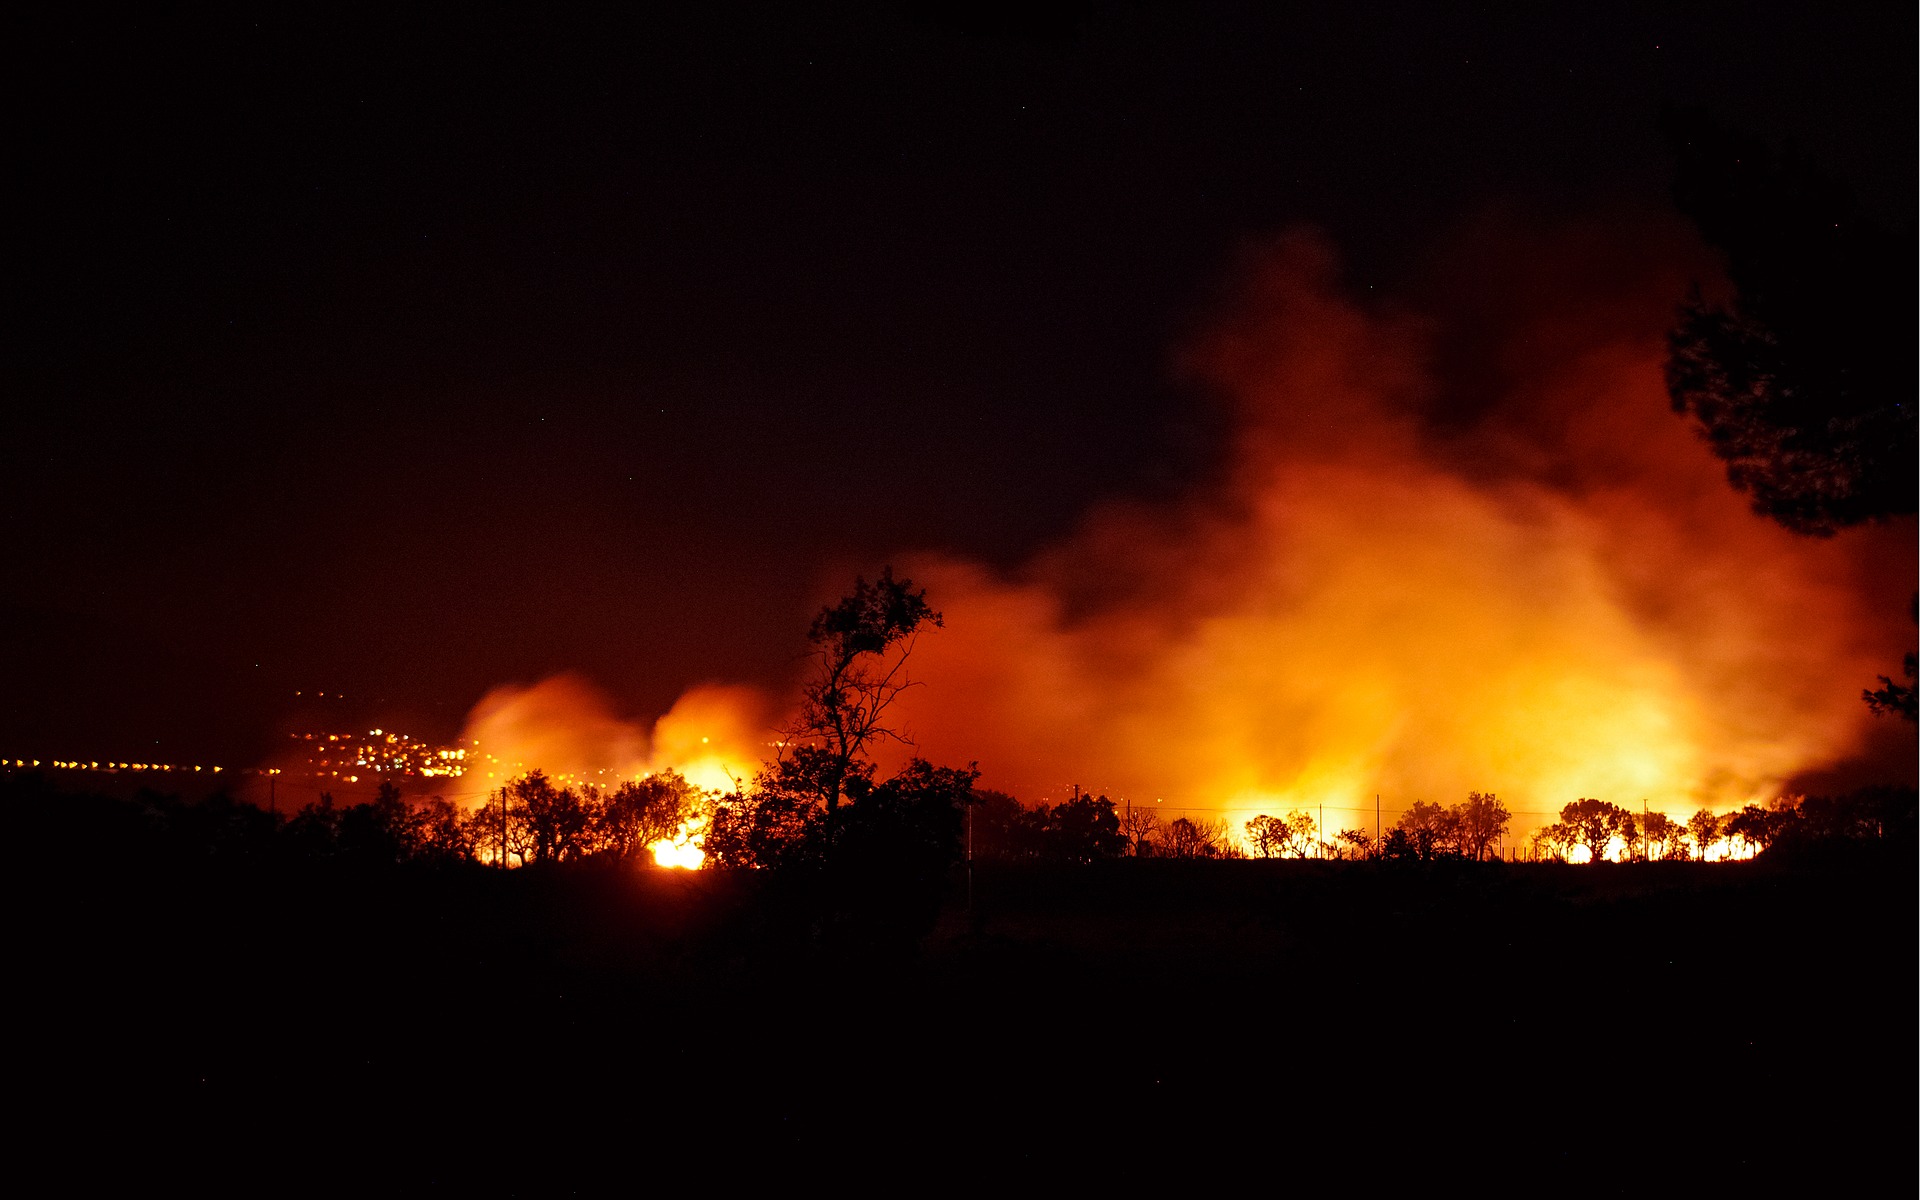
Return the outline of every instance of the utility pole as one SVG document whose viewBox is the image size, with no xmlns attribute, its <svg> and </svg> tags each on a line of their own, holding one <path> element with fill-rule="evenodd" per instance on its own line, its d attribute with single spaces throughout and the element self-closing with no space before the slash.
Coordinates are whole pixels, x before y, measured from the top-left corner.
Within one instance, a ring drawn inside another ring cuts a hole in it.
<svg viewBox="0 0 1920 1200">
<path fill-rule="evenodd" d="M 1380 818 L 1380 796 L 1376 793 L 1376 825 L 1375 854 L 1378 855 L 1379 851 L 1379 844 L 1381 835 Z"/>
<path fill-rule="evenodd" d="M 507 839 L 507 790 L 504 786 L 500 789 L 499 796 L 501 804 L 499 865 L 502 870 L 506 869 Z"/>
<path fill-rule="evenodd" d="M 1325 858 L 1327 841 L 1324 819 L 1324 800 L 1319 804 L 1319 835 L 1320 851 L 1319 856 L 1323 859 Z"/>
<path fill-rule="evenodd" d="M 977 806 L 977 801 L 969 801 L 967 806 L 966 883 L 967 909 L 971 916 L 974 906 L 973 889 L 974 843 L 973 839 L 974 819 L 974 811 Z"/>
</svg>

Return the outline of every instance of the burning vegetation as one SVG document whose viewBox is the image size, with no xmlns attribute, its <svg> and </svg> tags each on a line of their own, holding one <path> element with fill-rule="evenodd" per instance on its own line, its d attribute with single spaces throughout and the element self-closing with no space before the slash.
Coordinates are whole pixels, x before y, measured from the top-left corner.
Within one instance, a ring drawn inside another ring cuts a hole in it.
<svg viewBox="0 0 1920 1200">
<path fill-rule="evenodd" d="M 1876 730 L 1859 696 L 1912 635 L 1899 619 L 1913 570 L 1910 529 L 1871 528 L 1810 540 L 1755 517 L 1667 404 L 1662 375 L 1666 329 L 1684 279 L 1618 234 L 1578 229 L 1525 246 L 1490 247 L 1464 269 L 1452 322 L 1344 297 L 1332 252 L 1311 235 L 1288 237 L 1249 264 L 1239 301 L 1185 356 L 1193 380 L 1225 398 L 1235 419 L 1234 447 L 1217 483 L 1169 509 L 1117 502 L 1093 513 L 1077 535 L 1009 575 L 954 558 L 920 557 L 911 568 L 941 600 L 950 629 L 928 643 L 916 667 L 930 686 L 903 697 L 904 720 L 931 758 L 978 757 L 991 784 L 1031 793 L 1060 778 L 1096 779 L 1107 794 L 1182 806 L 1237 827 L 1255 816 L 1324 810 L 1330 828 L 1371 826 L 1375 792 L 1403 811 L 1410 797 L 1498 791 L 1523 836 L 1583 796 L 1680 820 L 1702 809 L 1719 814 L 1793 790 L 1795 777 L 1861 753 Z M 1464 406 L 1441 351 L 1497 364 Z M 1535 263 L 1497 272 L 1485 262 Z"/>
<path fill-rule="evenodd" d="M 504 865 L 647 848 L 660 862 L 762 864 L 831 844 L 843 803 L 868 812 L 931 801 L 957 811 L 976 783 L 1034 817 L 1013 819 L 996 798 L 972 809 L 1001 839 L 1038 846 L 1084 824 L 1077 778 L 1098 782 L 1125 854 L 1593 859 L 1745 857 L 1767 841 L 1759 814 L 1793 810 L 1799 779 L 1875 749 L 1876 713 L 1912 714 L 1911 689 L 1882 674 L 1912 635 L 1899 613 L 1914 571 L 1910 522 L 1809 539 L 1754 515 L 1668 406 L 1662 369 L 1687 255 L 1669 227 L 1500 234 L 1451 265 L 1448 286 L 1419 309 L 1344 295 L 1334 253 L 1312 234 L 1290 234 L 1247 260 L 1236 297 L 1181 357 L 1187 381 L 1227 408 L 1233 434 L 1216 476 L 1175 503 L 1107 502 L 1077 532 L 1010 572 L 936 554 L 906 560 L 925 592 L 887 574 L 821 611 L 811 630 L 813 671 L 784 697 L 749 685 L 692 688 L 650 727 L 621 718 L 606 695 L 576 674 L 494 689 L 447 746 L 388 731 L 293 734 L 295 753 L 260 773 L 325 788 L 422 779 L 463 816 L 474 855 Z"/>
<path fill-rule="evenodd" d="M 476 706 L 456 743 L 438 748 L 398 734 L 297 734 L 306 774 L 353 783 L 376 774 L 446 778 L 487 862 L 564 858 L 593 843 L 533 832 L 547 807 L 606 841 L 633 789 L 665 788 L 680 798 L 646 841 L 663 862 L 761 863 L 824 840 L 845 800 L 876 810 L 931 763 L 977 763 L 941 782 L 958 798 L 978 780 L 1053 813 L 1065 780 L 1094 779 L 1114 803 L 1127 853 L 1538 858 L 1742 857 L 1765 840 L 1730 828 L 1736 813 L 1792 808 L 1796 779 L 1868 750 L 1876 717 L 1857 698 L 1912 635 L 1897 616 L 1914 564 L 1904 525 L 1807 539 L 1753 515 L 1667 405 L 1662 370 L 1685 259 L 1670 228 L 1579 229 L 1476 246 L 1441 299 L 1419 311 L 1345 296 L 1333 252 L 1312 234 L 1289 235 L 1248 260 L 1236 298 L 1181 359 L 1188 381 L 1226 405 L 1235 432 L 1217 478 L 1172 505 L 1114 501 L 1092 511 L 1076 534 L 1006 574 L 960 558 L 920 555 L 907 563 L 945 612 L 889 574 L 822 611 L 811 632 L 814 670 L 786 700 L 749 685 L 695 687 L 649 727 L 621 719 L 604 693 L 574 674 L 494 690 Z M 1453 361 L 1471 358 L 1484 367 L 1464 384 Z M 1452 809 L 1414 797 L 1468 796 Z"/>
</svg>

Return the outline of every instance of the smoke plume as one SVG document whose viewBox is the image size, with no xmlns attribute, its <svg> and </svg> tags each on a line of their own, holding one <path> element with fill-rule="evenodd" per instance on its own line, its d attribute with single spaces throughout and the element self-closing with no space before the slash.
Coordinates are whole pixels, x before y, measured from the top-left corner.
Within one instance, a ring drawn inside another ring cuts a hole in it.
<svg viewBox="0 0 1920 1200">
<path fill-rule="evenodd" d="M 1795 775 L 1857 752 L 1872 721 L 1858 696 L 1912 635 L 1897 618 L 1913 574 L 1911 527 L 1805 540 L 1753 515 L 1669 404 L 1662 383 L 1664 332 L 1686 283 L 1683 251 L 1650 266 L 1627 238 L 1592 227 L 1538 238 L 1470 237 L 1451 296 L 1433 314 L 1365 307 L 1341 293 L 1335 254 L 1311 233 L 1285 236 L 1250 263 L 1238 301 L 1184 356 L 1184 370 L 1231 409 L 1235 438 L 1221 479 L 1171 511 L 1118 503 L 1090 514 L 1077 535 L 1008 576 L 956 558 L 922 557 L 901 564 L 946 614 L 946 629 L 919 642 L 902 714 L 925 757 L 980 763 L 990 784 L 1032 797 L 1077 782 L 1117 797 L 1245 817 L 1324 805 L 1327 827 L 1371 827 L 1376 793 L 1388 815 L 1419 798 L 1457 803 L 1471 790 L 1498 792 L 1524 831 L 1583 795 L 1680 814 L 1775 794 Z"/>
<path fill-rule="evenodd" d="M 579 781 L 603 786 L 664 770 L 675 770 L 701 788 L 729 791 L 766 755 L 771 717 L 766 698 L 757 688 L 708 684 L 688 691 L 648 729 L 616 715 L 607 695 L 580 676 L 568 672 L 528 686 L 508 685 L 493 689 L 471 710 L 463 736 L 464 744 L 475 747 L 475 778 L 491 787 L 536 768 L 564 781 Z"/>
<path fill-rule="evenodd" d="M 1529 233 L 1491 226 L 1463 239 L 1421 301 L 1396 307 L 1344 295 L 1335 253 L 1313 233 L 1291 233 L 1248 259 L 1236 297 L 1179 359 L 1194 389 L 1227 407 L 1233 439 L 1217 477 L 1174 506 L 1114 501 L 1089 513 L 1076 533 L 1009 574 L 937 554 L 895 560 L 945 615 L 945 628 L 919 639 L 895 720 L 916 742 L 889 752 L 982 766 L 984 783 L 1035 801 L 1078 783 L 1117 798 L 1230 817 L 1323 808 L 1327 829 L 1371 826 L 1378 794 L 1388 822 L 1416 798 L 1456 803 L 1471 790 L 1497 792 L 1524 833 L 1583 795 L 1678 815 L 1773 795 L 1799 775 L 1857 754 L 1873 726 L 1859 690 L 1896 661 L 1912 635 L 1903 612 L 1914 572 L 1912 523 L 1821 540 L 1797 537 L 1754 515 L 1668 403 L 1662 381 L 1665 332 L 1701 254 L 1666 224 Z M 583 773 L 678 768 L 706 786 L 725 786 L 765 757 L 780 707 L 750 688 L 696 688 L 644 736 L 577 678 L 494 692 L 476 709 L 467 735 L 509 762 Z"/>
</svg>

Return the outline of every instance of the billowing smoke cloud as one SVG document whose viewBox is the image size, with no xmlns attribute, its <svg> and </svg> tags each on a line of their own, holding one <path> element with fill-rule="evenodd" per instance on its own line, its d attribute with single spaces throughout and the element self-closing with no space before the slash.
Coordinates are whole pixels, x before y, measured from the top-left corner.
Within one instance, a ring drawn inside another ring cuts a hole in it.
<svg viewBox="0 0 1920 1200">
<path fill-rule="evenodd" d="M 1230 817 L 1323 807 L 1328 829 L 1370 826 L 1378 793 L 1388 821 L 1414 799 L 1457 802 L 1471 790 L 1498 792 L 1522 834 L 1582 795 L 1683 815 L 1776 794 L 1793 776 L 1854 754 L 1872 726 L 1859 690 L 1894 663 L 1913 635 L 1902 610 L 1915 571 L 1912 524 L 1820 541 L 1798 538 L 1753 515 L 1685 424 L 1670 413 L 1662 382 L 1665 332 L 1698 251 L 1657 224 L 1645 230 L 1473 238 L 1424 312 L 1380 310 L 1343 295 L 1334 253 L 1310 233 L 1284 237 L 1249 264 L 1238 301 L 1183 356 L 1184 370 L 1230 411 L 1234 438 L 1220 477 L 1177 506 L 1113 503 L 1089 514 L 1076 534 L 1011 574 L 937 555 L 896 561 L 945 613 L 946 628 L 919 639 L 895 721 L 934 762 L 981 764 L 984 782 L 1034 800 L 1079 784 L 1111 795 Z M 780 711 L 751 688 L 696 688 L 644 736 L 580 680 L 564 677 L 488 696 L 466 734 L 508 762 L 585 775 L 675 767 L 714 787 L 763 760 Z"/>
<path fill-rule="evenodd" d="M 1672 267 L 1620 274 L 1613 240 L 1529 246 L 1528 283 L 1471 348 L 1480 395 L 1465 395 L 1436 368 L 1447 316 L 1381 315 L 1341 296 L 1333 252 L 1308 233 L 1285 237 L 1252 266 L 1239 305 L 1187 354 L 1186 367 L 1232 407 L 1236 436 L 1224 478 L 1172 512 L 1118 504 L 1091 514 L 1078 534 L 1009 578 L 952 558 L 924 557 L 901 564 L 946 614 L 946 629 L 919 642 L 902 714 L 923 756 L 982 764 L 986 782 L 1032 798 L 1076 782 L 1116 795 L 1245 817 L 1324 805 L 1329 828 L 1371 826 L 1376 792 L 1391 814 L 1415 798 L 1455 802 L 1472 790 L 1497 791 L 1526 830 L 1581 795 L 1684 813 L 1773 794 L 1794 774 L 1853 753 L 1871 720 L 1858 695 L 1911 636 L 1895 599 L 1863 595 L 1861 562 L 1891 558 L 1896 579 L 1912 580 L 1911 528 L 1807 541 L 1754 517 L 1686 426 L 1669 412 L 1662 382 L 1663 334 L 1685 281 Z"/>
<path fill-rule="evenodd" d="M 616 715 L 607 695 L 579 675 L 562 673 L 529 686 L 506 685 L 489 692 L 470 713 L 462 740 L 474 753 L 473 779 L 490 786 L 537 768 L 557 778 L 606 785 L 667 769 L 677 770 L 700 788 L 729 790 L 765 756 L 771 717 L 766 696 L 751 687 L 706 685 L 686 692 L 649 730 Z"/>
</svg>

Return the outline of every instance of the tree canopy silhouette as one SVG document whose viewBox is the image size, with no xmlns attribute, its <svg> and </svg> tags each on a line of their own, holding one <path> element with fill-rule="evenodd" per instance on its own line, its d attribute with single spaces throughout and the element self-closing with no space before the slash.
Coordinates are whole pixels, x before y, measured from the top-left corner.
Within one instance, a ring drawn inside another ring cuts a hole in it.
<svg viewBox="0 0 1920 1200">
<path fill-rule="evenodd" d="M 835 604 L 821 609 L 808 632 L 815 664 L 812 676 L 804 686 L 801 710 L 785 739 L 789 745 L 816 747 L 824 753 L 811 775 L 830 819 L 844 794 L 849 770 L 878 738 L 907 739 L 884 723 L 886 713 L 900 693 L 911 685 L 904 668 L 919 630 L 927 626 L 939 627 L 943 620 L 908 579 L 895 579 L 889 566 L 874 583 L 857 577 L 853 591 Z"/>
<path fill-rule="evenodd" d="M 1638 855 L 1648 860 L 1664 860 L 1678 857 L 1684 853 L 1682 843 L 1686 827 L 1660 811 L 1649 811 L 1643 817 L 1637 838 Z"/>
<path fill-rule="evenodd" d="M 1317 825 L 1312 816 L 1295 809 L 1282 818 L 1261 814 L 1246 822 L 1243 828 L 1247 842 L 1260 857 L 1307 857 L 1320 848 L 1317 839 Z"/>
<path fill-rule="evenodd" d="M 1061 861 L 1088 862 L 1121 856 L 1126 851 L 1127 843 L 1115 803 L 1103 794 L 1097 797 L 1080 792 L 1070 800 L 1036 810 L 1040 825 L 1040 836 L 1048 857 Z"/>
<path fill-rule="evenodd" d="M 1722 836 L 1724 823 L 1722 818 L 1708 809 L 1703 808 L 1695 812 L 1685 823 L 1686 835 L 1693 848 L 1695 857 L 1704 861 L 1709 850 Z"/>
<path fill-rule="evenodd" d="M 1631 812 L 1621 807 L 1595 798 L 1581 798 L 1563 807 L 1558 825 L 1566 831 L 1566 840 L 1569 845 L 1581 845 L 1587 848 L 1593 862 L 1604 862 L 1610 841 L 1616 836 L 1631 843 L 1638 832 Z"/>
<path fill-rule="evenodd" d="M 1881 685 L 1878 689 L 1863 689 L 1862 699 L 1876 715 L 1896 715 L 1910 722 L 1916 722 L 1916 681 L 1917 653 L 1910 650 L 1904 656 L 1903 663 L 1904 685 L 1884 675 L 1878 677 Z M 1910 605 L 1910 615 L 1920 621 L 1920 594 L 1916 594 Z"/>
<path fill-rule="evenodd" d="M 990 790 L 975 791 L 972 812 L 975 857 L 987 861 L 1085 863 L 1132 854 L 1144 857 L 1167 854 L 1167 829 L 1150 810 L 1132 809 L 1131 827 L 1112 799 L 1078 792 L 1070 799 L 1054 805 L 1025 806 L 1008 794 Z"/>
<path fill-rule="evenodd" d="M 1161 852 L 1167 857 L 1181 859 L 1211 858 L 1222 857 L 1230 843 L 1228 830 L 1224 822 L 1203 820 L 1196 821 L 1182 815 L 1167 825 Z"/>
<path fill-rule="evenodd" d="M 1512 816 L 1493 793 L 1471 792 L 1465 802 L 1450 807 L 1416 800 L 1375 848 L 1361 831 L 1344 831 L 1340 838 L 1358 853 L 1422 860 L 1459 857 L 1478 861 L 1488 857 L 1496 841 L 1504 835 Z"/>
<path fill-rule="evenodd" d="M 749 787 L 717 801 L 702 844 L 715 865 L 769 869 L 818 889 L 822 927 L 839 930 L 836 936 L 877 937 L 890 944 L 931 919 L 945 871 L 959 861 L 964 813 L 977 802 L 972 788 L 979 770 L 938 767 L 914 757 L 893 777 L 877 781 L 870 748 L 877 739 L 909 740 L 884 722 L 891 703 L 909 685 L 904 666 L 918 630 L 942 622 L 921 591 L 886 570 L 874 584 L 857 578 L 852 593 L 818 613 L 809 630 L 815 669 L 803 689 L 800 713 L 785 732 L 778 756 L 758 771 Z"/>
<path fill-rule="evenodd" d="M 1464 803 L 1455 807 L 1461 854 L 1477 861 L 1486 857 L 1490 849 L 1504 834 L 1511 819 L 1511 814 L 1493 793 L 1472 792 Z"/>
<path fill-rule="evenodd" d="M 682 825 L 694 816 L 702 798 L 699 791 L 676 771 L 666 770 L 641 779 L 621 782 L 593 812 L 596 845 L 618 857 L 635 857 L 643 854 L 651 843 L 676 836 Z"/>
<path fill-rule="evenodd" d="M 1727 468 L 1730 484 L 1750 496 L 1755 511 L 1798 533 L 1824 536 L 1844 527 L 1915 512 L 1920 485 L 1916 433 L 1914 241 L 1877 228 L 1862 216 L 1841 188 L 1805 165 L 1690 112 L 1669 113 L 1669 134 L 1677 153 L 1676 201 L 1707 242 L 1723 252 L 1734 294 L 1727 304 L 1708 303 L 1696 288 L 1670 333 L 1666 380 L 1673 409 L 1689 416 Z M 1882 675 L 1879 689 L 1862 689 L 1871 710 L 1915 719 L 1914 653 L 1905 655 L 1906 684 Z"/>
<path fill-rule="evenodd" d="M 1811 169 L 1691 112 L 1669 114 L 1669 132 L 1678 157 L 1675 199 L 1707 242 L 1723 252 L 1734 294 L 1727 304 L 1710 303 L 1695 290 L 1669 335 L 1668 390 L 1675 411 L 1691 417 L 1717 456 L 1727 463 L 1729 483 L 1751 497 L 1754 510 L 1797 532 L 1821 536 L 1866 521 L 1916 512 L 1916 478 L 1913 241 L 1873 227 L 1838 186 Z"/>
</svg>

